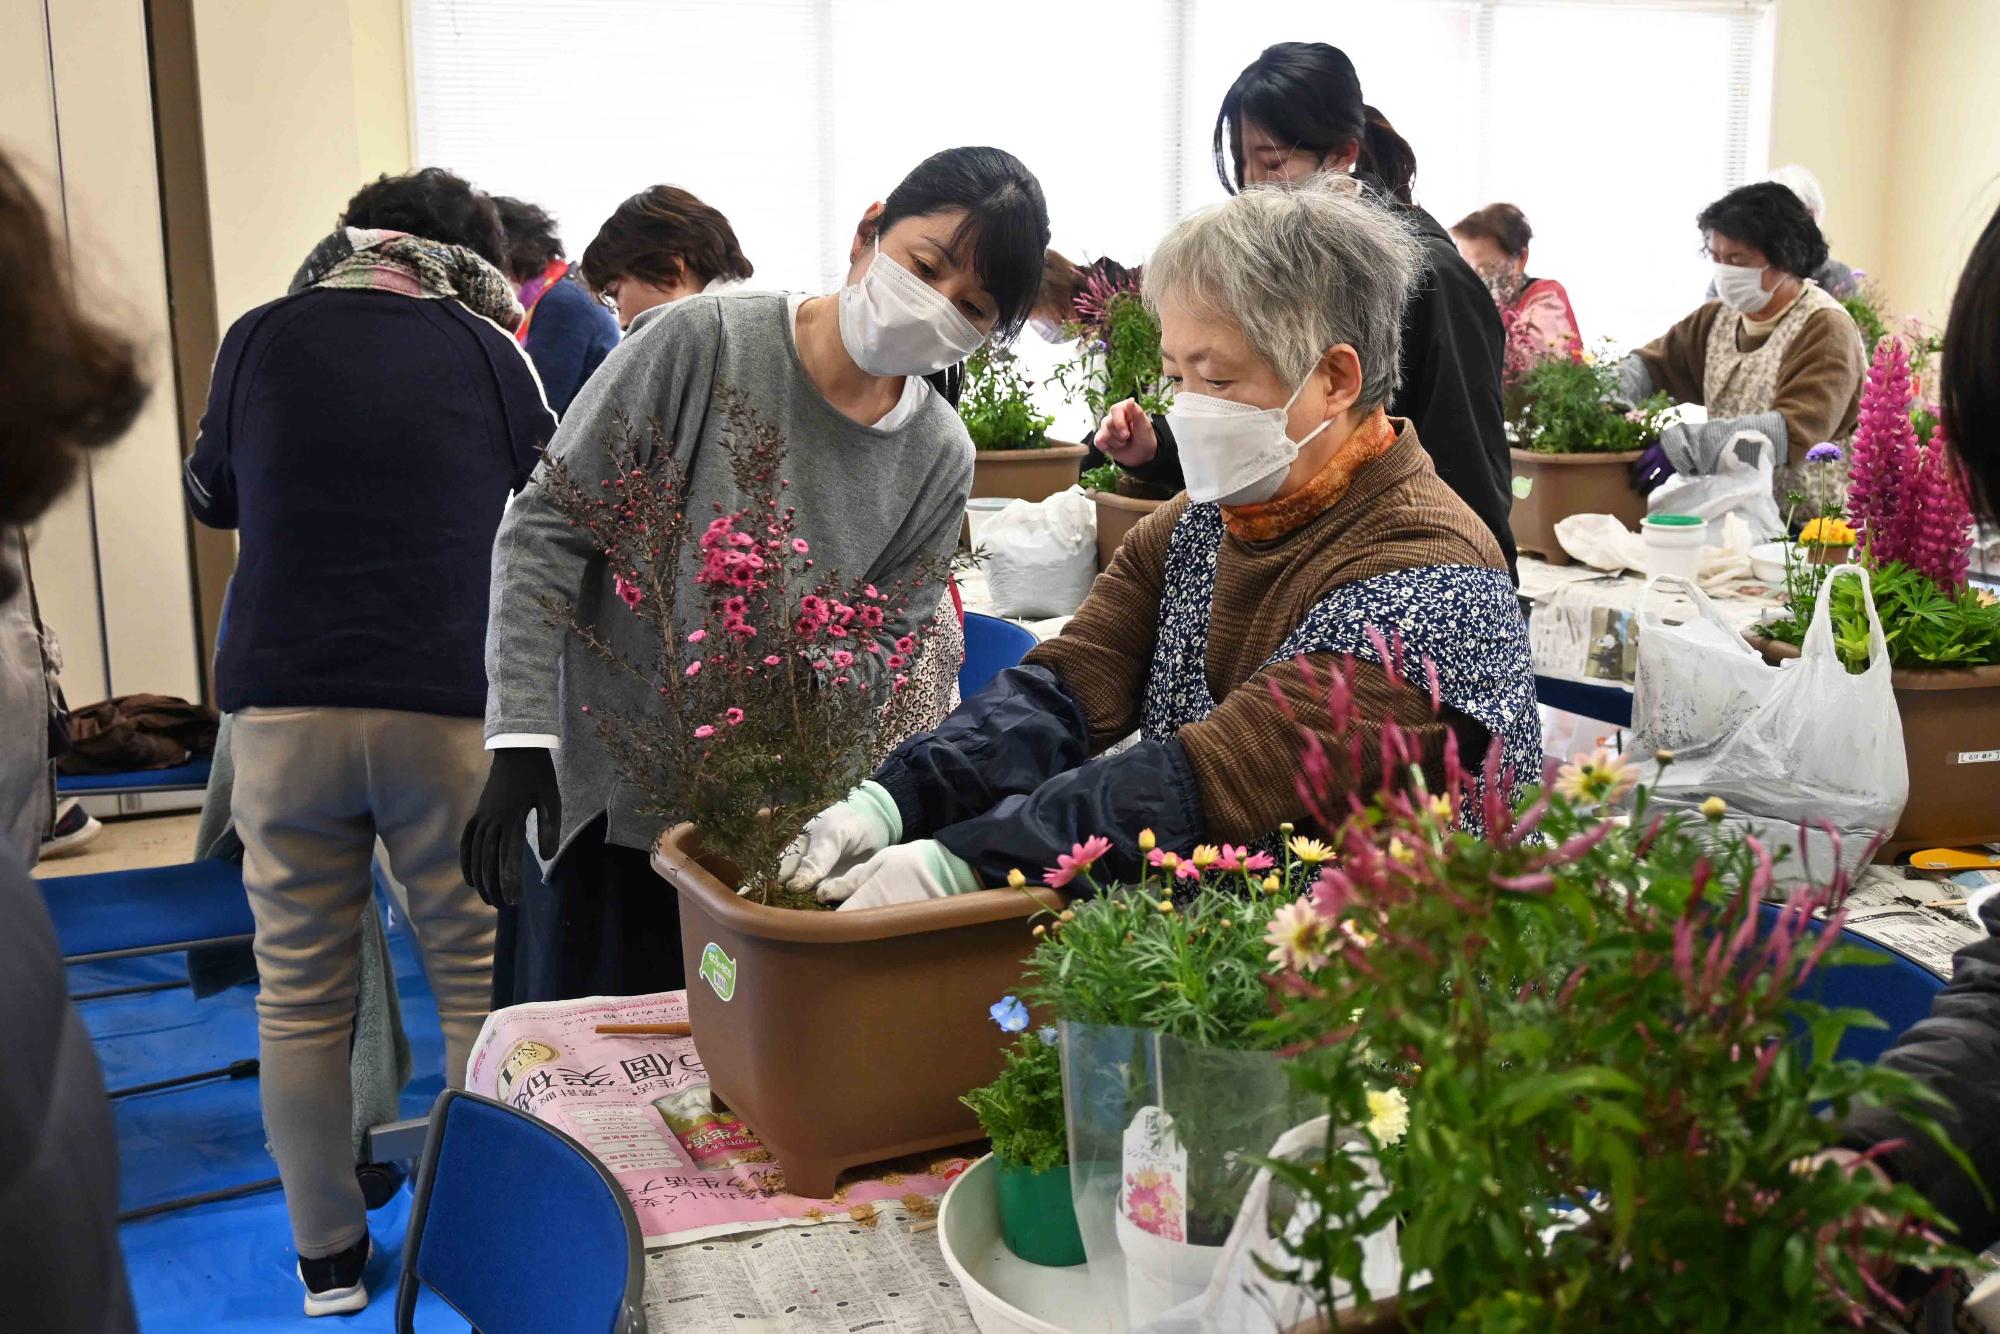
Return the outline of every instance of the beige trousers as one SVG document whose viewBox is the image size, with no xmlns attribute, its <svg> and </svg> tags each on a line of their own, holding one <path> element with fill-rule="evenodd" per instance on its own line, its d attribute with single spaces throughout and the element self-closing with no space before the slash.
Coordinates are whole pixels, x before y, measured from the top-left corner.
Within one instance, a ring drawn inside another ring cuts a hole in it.
<svg viewBox="0 0 2000 1334">
<path fill-rule="evenodd" d="M 371 861 L 378 834 L 393 873 L 408 890 L 408 909 L 441 1018 L 450 1086 L 462 1086 L 468 1055 L 489 1006 L 495 915 L 461 877 L 459 838 L 476 805 L 487 767 L 480 720 L 384 710 L 305 708 L 244 710 L 234 716 L 233 816 L 244 846 L 244 879 L 256 926 L 262 1100 L 267 1133 L 282 1177 L 297 1253 L 310 1258 L 333 1254 L 361 1240 L 367 1215 L 352 1161 L 349 1051 L 356 1006 L 361 920 L 372 899 Z"/>
</svg>

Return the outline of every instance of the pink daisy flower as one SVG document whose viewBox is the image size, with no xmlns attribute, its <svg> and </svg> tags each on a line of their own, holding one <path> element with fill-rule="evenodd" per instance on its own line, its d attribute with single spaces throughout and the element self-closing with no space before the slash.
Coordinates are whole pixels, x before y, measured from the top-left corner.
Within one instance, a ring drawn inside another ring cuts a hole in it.
<svg viewBox="0 0 2000 1334">
<path fill-rule="evenodd" d="M 1079 875 L 1084 874 L 1112 848 L 1108 838 L 1094 835 L 1080 843 L 1074 845 L 1070 853 L 1058 855 L 1058 866 L 1044 870 L 1044 884 L 1050 888 L 1059 889 L 1069 884 Z"/>
</svg>

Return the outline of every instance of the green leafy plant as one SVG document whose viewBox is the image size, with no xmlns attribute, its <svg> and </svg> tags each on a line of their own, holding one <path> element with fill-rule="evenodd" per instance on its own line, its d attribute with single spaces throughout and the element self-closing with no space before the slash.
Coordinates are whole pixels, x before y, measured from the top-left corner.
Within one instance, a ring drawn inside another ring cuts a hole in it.
<svg viewBox="0 0 2000 1334">
<path fill-rule="evenodd" d="M 1079 481 L 1082 489 L 1088 492 L 1113 492 L 1117 490 L 1118 479 L 1123 470 L 1115 463 L 1107 463 L 1097 467 L 1084 470 L 1081 474 Z"/>
<path fill-rule="evenodd" d="M 1147 413 L 1164 412 L 1171 396 L 1163 374 L 1159 322 L 1135 290 L 1121 289 L 1106 298 L 1095 317 L 1078 323 L 1077 353 L 1054 370 L 1051 378 L 1073 399 L 1080 395 L 1095 422 L 1101 421 L 1110 407 L 1131 398 Z"/>
<path fill-rule="evenodd" d="M 990 1084 L 965 1095 L 961 1101 L 975 1113 L 1001 1162 L 1037 1173 L 1064 1167 L 1068 1160 L 1060 1060 L 1054 1028 L 1043 1028 L 1024 1033 L 1006 1053 L 1004 1071 Z M 995 1020 L 1007 1031 L 1020 1032 L 1029 1020 L 1025 1008 L 1011 995 L 993 1008 Z"/>
<path fill-rule="evenodd" d="M 1305 790 L 1320 819 L 1337 825 L 1337 859 L 1321 867 L 1308 896 L 1273 923 L 1283 967 L 1274 984 L 1295 1073 L 1335 1127 L 1315 1153 L 1271 1167 L 1290 1192 L 1271 1231 L 1290 1240 L 1283 1276 L 1315 1293 L 1323 1308 L 1384 1297 L 1363 1282 L 1363 1240 L 1394 1224 L 1401 1263 L 1400 1316 L 1409 1327 L 1443 1331 L 1820 1331 L 1892 1300 L 1874 1274 L 1900 1262 L 1935 1268 L 1962 1259 L 1927 1227 L 1931 1207 L 1912 1189 L 1822 1156 L 1840 1146 L 1842 1118 L 1864 1103 L 1892 1107 L 1918 1132 L 1943 1137 L 1924 1111 L 1928 1095 L 1908 1076 L 1835 1056 L 1844 1031 L 1880 1021 L 1797 998 L 1819 968 L 1875 957 L 1839 944 L 1846 881 L 1799 885 L 1768 924 L 1758 910 L 1775 885 L 1773 859 L 1755 839 L 1724 832 L 1719 799 L 1698 817 L 1655 814 L 1640 788 L 1629 821 L 1604 818 L 1599 800 L 1637 776 L 1628 766 L 1577 765 L 1559 785 L 1509 809 L 1491 759 L 1478 782 L 1447 754 L 1442 793 L 1428 793 L 1415 769 L 1358 812 L 1307 763 Z M 1483 836 L 1465 833 L 1454 815 L 1475 801 L 1483 807 Z M 1353 726 L 1352 706 L 1341 689 L 1329 695 L 1337 728 Z"/>
<path fill-rule="evenodd" d="M 1574 454 L 1639 450 L 1657 439 L 1673 408 L 1665 393 L 1657 393 L 1628 410 L 1614 406 L 1619 390 L 1617 375 L 1607 361 L 1551 356 L 1524 372 L 1513 386 L 1512 400 L 1517 405 L 1512 421 L 1519 447 L 1540 454 Z"/>
<path fill-rule="evenodd" d="M 967 359 L 959 412 L 977 450 L 1018 450 L 1046 448 L 1050 444 L 1046 432 L 1054 417 L 1036 412 L 1032 399 L 1032 384 L 1020 371 L 1013 352 L 985 345 Z"/>
<path fill-rule="evenodd" d="M 1872 590 L 1893 666 L 1904 668 L 1957 668 L 2000 664 L 2000 605 L 1970 585 L 1954 593 L 1898 561 L 1871 570 Z M 1852 673 L 1864 670 L 1868 659 L 1868 622 L 1859 579 L 1843 578 L 1828 585 L 1828 568 L 1788 558 L 1785 617 L 1763 627 L 1769 639 L 1801 646 L 1820 597 L 1830 597 L 1829 617 L 1840 659 Z"/>
</svg>

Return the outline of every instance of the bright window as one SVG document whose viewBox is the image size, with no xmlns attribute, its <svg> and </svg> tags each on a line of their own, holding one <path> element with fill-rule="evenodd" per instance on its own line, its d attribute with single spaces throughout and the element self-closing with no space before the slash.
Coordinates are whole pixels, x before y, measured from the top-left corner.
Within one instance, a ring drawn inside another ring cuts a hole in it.
<svg viewBox="0 0 2000 1334">
<path fill-rule="evenodd" d="M 1180 214 L 1223 196 L 1209 154 L 1215 111 L 1229 82 L 1269 42 L 1331 40 L 1353 56 L 1367 94 L 1417 150 L 1417 200 L 1447 225 L 1477 205 L 1504 199 L 1522 206 L 1536 231 L 1531 270 L 1569 287 L 1587 338 L 1635 344 L 1655 336 L 1699 300 L 1708 276 L 1691 219 L 1703 204 L 1762 169 L 1767 148 L 1770 52 L 1769 0 L 1019 0 L 973 9 L 925 0 L 410 0 L 417 132 L 422 161 L 456 169 L 491 191 L 529 197 L 556 213 L 573 256 L 624 196 L 662 180 L 687 187 L 729 216 L 764 288 L 829 291 L 841 281 L 854 224 L 924 154 L 958 143 L 991 142 L 1018 154 L 1044 183 L 1056 247 L 1077 260 L 1106 254 L 1134 263 Z M 1029 334 L 1020 350 L 1038 374 L 1054 355 Z"/>
</svg>

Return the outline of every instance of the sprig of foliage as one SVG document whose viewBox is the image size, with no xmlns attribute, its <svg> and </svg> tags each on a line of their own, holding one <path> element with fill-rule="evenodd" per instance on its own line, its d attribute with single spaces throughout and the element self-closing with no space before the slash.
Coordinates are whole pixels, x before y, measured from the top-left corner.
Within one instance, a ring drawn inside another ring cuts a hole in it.
<svg viewBox="0 0 2000 1334">
<path fill-rule="evenodd" d="M 1954 1264 L 1962 1259 L 1922 1223 L 1936 1215 L 1914 1190 L 1816 1159 L 1840 1143 L 1842 1120 L 1859 1105 L 1891 1106 L 1919 1132 L 1943 1137 L 1924 1110 L 1927 1096 L 1910 1077 L 1834 1056 L 1844 1030 L 1880 1021 L 1795 999 L 1818 968 L 1874 958 L 1839 945 L 1846 880 L 1798 887 L 1769 926 L 1757 909 L 1776 884 L 1772 859 L 1754 839 L 1724 833 L 1719 801 L 1700 819 L 1654 814 L 1641 791 L 1629 822 L 1613 822 L 1557 791 L 1533 793 L 1517 812 L 1496 797 L 1497 750 L 1477 787 L 1448 751 L 1442 795 L 1426 795 L 1419 780 L 1383 792 L 1339 830 L 1336 861 L 1321 870 L 1277 986 L 1298 1080 L 1319 1099 L 1335 1128 L 1316 1154 L 1271 1168 L 1306 1206 L 1291 1218 L 1289 1279 L 1312 1289 L 1330 1312 L 1350 1287 L 1366 1301 L 1362 1240 L 1396 1224 L 1405 1318 L 1414 1329 L 1462 1331 L 1821 1330 L 1887 1298 L 1873 1266 Z M 1470 800 L 1484 801 L 1484 837 L 1464 833 L 1450 815 Z M 1380 1129 L 1384 1080 L 1404 1095 L 1408 1115 Z"/>
<path fill-rule="evenodd" d="M 1068 1163 L 1068 1150 L 1060 1058 L 1052 1028 L 1025 1033 L 1005 1054 L 1005 1067 L 995 1081 L 964 1096 L 961 1101 L 976 1114 L 984 1131 L 992 1141 L 994 1154 L 1004 1163 L 1033 1172 L 1052 1171 Z"/>
<path fill-rule="evenodd" d="M 2000 663 L 2000 606 L 1970 585 L 1954 594 L 1899 561 L 1870 570 L 1873 594 L 1893 666 L 1903 668 L 1964 668 Z M 1821 596 L 1830 597 L 1829 618 L 1840 659 L 1851 673 L 1866 669 L 1869 650 L 1869 627 L 1859 579 L 1843 578 L 1827 589 L 1828 568 L 1789 560 L 1785 617 L 1764 627 L 1764 633 L 1774 640 L 1801 646 Z"/>
<path fill-rule="evenodd" d="M 1171 396 L 1163 374 L 1159 322 L 1135 290 L 1119 290 L 1104 302 L 1101 315 L 1094 323 L 1080 324 L 1076 354 L 1052 371 L 1052 378 L 1071 398 L 1081 394 L 1094 422 L 1101 421 L 1110 407 L 1131 398 L 1147 413 L 1165 412 Z"/>
<path fill-rule="evenodd" d="M 1081 474 L 1079 480 L 1081 488 L 1088 492 L 1116 492 L 1118 479 L 1122 469 L 1115 463 L 1106 463 L 1097 467 L 1084 470 Z"/>
<path fill-rule="evenodd" d="M 1050 445 L 1046 432 L 1054 418 L 1035 411 L 1031 395 L 1032 384 L 1022 373 L 1012 352 L 988 345 L 975 352 L 965 363 L 965 381 L 958 411 L 977 450 L 1018 450 L 1046 448 Z"/>
<path fill-rule="evenodd" d="M 1513 397 L 1519 408 L 1513 424 L 1521 447 L 1535 453 L 1566 454 L 1631 451 L 1643 448 L 1657 439 L 1673 408 L 1665 393 L 1656 393 L 1627 411 L 1614 405 L 1619 389 L 1616 373 L 1606 361 L 1553 357 L 1537 363 L 1517 380 Z"/>
<path fill-rule="evenodd" d="M 942 568 L 920 567 L 910 585 L 874 586 L 816 566 L 807 541 L 796 533 L 796 509 L 784 504 L 786 439 L 740 395 L 725 388 L 717 398 L 730 430 L 725 442 L 741 508 L 718 512 L 697 535 L 686 505 L 688 478 L 657 420 L 641 431 L 620 419 L 605 442 L 611 468 L 601 484 L 586 488 L 563 458 L 551 455 L 542 486 L 557 510 L 586 536 L 639 627 L 599 625 L 566 602 L 546 602 L 544 614 L 642 687 L 653 708 L 632 713 L 583 704 L 621 777 L 640 793 L 643 813 L 699 825 L 709 848 L 724 850 L 743 873 L 742 887 L 772 900 L 769 873 L 804 822 L 842 796 L 865 774 L 886 706 L 901 688 L 918 646 L 914 635 L 891 638 L 917 588 L 942 575 Z"/>
</svg>

